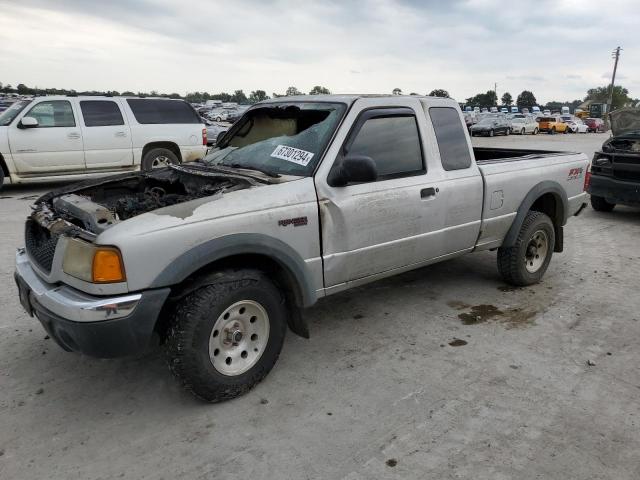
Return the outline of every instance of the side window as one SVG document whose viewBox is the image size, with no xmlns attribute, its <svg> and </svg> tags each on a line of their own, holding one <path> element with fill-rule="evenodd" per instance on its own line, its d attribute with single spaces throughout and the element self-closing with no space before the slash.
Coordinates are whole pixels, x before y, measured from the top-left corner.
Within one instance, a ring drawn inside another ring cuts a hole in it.
<svg viewBox="0 0 640 480">
<path fill-rule="evenodd" d="M 456 109 L 448 107 L 430 107 L 429 112 L 435 132 L 441 159 L 444 170 L 449 171 L 469 168 L 472 163 L 468 142 L 458 113 Z"/>
<path fill-rule="evenodd" d="M 380 180 L 385 177 L 409 175 L 424 171 L 424 165 L 418 129 L 415 116 L 411 115 L 397 115 L 376 117 L 366 120 L 357 133 L 347 152 L 350 155 L 363 155 L 372 158 L 375 162 Z"/>
<path fill-rule="evenodd" d="M 193 108 L 186 102 L 178 100 L 148 99 L 126 99 L 137 121 L 141 124 L 198 124 L 202 122 Z"/>
<path fill-rule="evenodd" d="M 32 117 L 38 121 L 38 128 L 51 127 L 74 127 L 76 126 L 72 108 L 69 101 L 57 100 L 59 101 L 44 101 L 37 104 L 28 111 L 25 116 Z"/>
<path fill-rule="evenodd" d="M 94 100 L 90 100 L 86 101 L 80 101 L 80 106 L 85 126 L 89 127 L 102 126 L 109 126 L 124 125 L 124 121 L 118 105 L 114 101 Z"/>
</svg>

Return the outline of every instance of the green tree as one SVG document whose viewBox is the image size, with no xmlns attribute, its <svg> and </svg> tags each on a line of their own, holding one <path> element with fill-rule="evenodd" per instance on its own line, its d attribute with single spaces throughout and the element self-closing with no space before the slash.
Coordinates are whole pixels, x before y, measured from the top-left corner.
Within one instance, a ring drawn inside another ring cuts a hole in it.
<svg viewBox="0 0 640 480">
<path fill-rule="evenodd" d="M 526 108 L 530 110 L 533 106 L 537 105 L 537 101 L 534 95 L 531 91 L 524 90 L 518 95 L 516 103 L 519 109 Z"/>
<path fill-rule="evenodd" d="M 432 96 L 446 98 L 450 98 L 449 92 L 443 89 L 433 89 L 428 95 L 428 96 Z"/>
<path fill-rule="evenodd" d="M 621 86 L 615 86 L 613 90 L 613 97 L 611 111 L 629 105 L 633 105 L 633 99 L 630 97 L 627 89 Z M 610 91 L 610 86 L 604 86 L 593 88 L 588 90 L 584 101 L 590 100 L 599 103 L 608 103 Z"/>
<path fill-rule="evenodd" d="M 509 92 L 505 92 L 502 97 L 501 100 L 503 105 L 507 106 L 511 106 L 513 103 L 513 99 L 510 93 Z"/>
<path fill-rule="evenodd" d="M 248 99 L 243 91 L 244 90 L 235 90 L 234 93 L 231 98 L 230 102 L 235 102 L 239 104 L 244 104 L 248 103 Z"/>
<path fill-rule="evenodd" d="M 251 92 L 249 98 L 249 102 L 252 103 L 256 103 L 265 100 L 270 99 L 264 90 L 257 90 Z"/>
<path fill-rule="evenodd" d="M 286 91 L 285 96 L 290 96 L 303 95 L 303 93 L 293 86 L 289 86 Z"/>
<path fill-rule="evenodd" d="M 491 107 L 497 105 L 497 98 L 494 90 L 490 90 L 485 93 L 481 93 L 474 96 L 466 99 L 465 103 L 470 106 L 485 107 Z"/>
<path fill-rule="evenodd" d="M 331 94 L 330 90 L 325 87 L 319 86 L 318 85 L 313 87 L 309 93 L 309 95 L 312 95 Z"/>
<path fill-rule="evenodd" d="M 30 89 L 24 84 L 20 83 L 17 87 L 17 93 L 23 95 L 31 93 L 31 89 Z"/>
<path fill-rule="evenodd" d="M 395 95 L 402 95 L 402 90 L 399 88 L 395 88 L 392 90 L 392 94 Z"/>
</svg>

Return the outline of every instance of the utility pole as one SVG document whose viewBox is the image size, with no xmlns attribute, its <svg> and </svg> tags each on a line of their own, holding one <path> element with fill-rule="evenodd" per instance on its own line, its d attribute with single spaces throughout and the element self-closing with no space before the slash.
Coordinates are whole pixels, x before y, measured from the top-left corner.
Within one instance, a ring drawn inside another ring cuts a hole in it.
<svg viewBox="0 0 640 480">
<path fill-rule="evenodd" d="M 499 101 L 497 91 L 497 83 L 494 83 L 494 92 L 496 100 L 496 106 L 499 105 Z"/>
<path fill-rule="evenodd" d="M 620 55 L 620 51 L 622 50 L 619 45 L 612 53 L 612 58 L 614 58 L 614 66 L 611 83 L 609 95 L 609 99 L 607 105 L 607 113 L 606 117 L 608 121 L 608 113 L 610 113 L 612 107 L 614 87 L 615 83 L 615 78 L 617 70 L 618 63 Z"/>
</svg>

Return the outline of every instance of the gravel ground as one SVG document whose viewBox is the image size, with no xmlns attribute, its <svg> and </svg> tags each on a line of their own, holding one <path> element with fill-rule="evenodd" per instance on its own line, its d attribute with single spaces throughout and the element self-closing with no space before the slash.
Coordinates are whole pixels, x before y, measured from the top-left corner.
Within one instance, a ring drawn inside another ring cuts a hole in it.
<svg viewBox="0 0 640 480">
<path fill-rule="evenodd" d="M 244 397 L 219 405 L 202 404 L 180 390 L 167 371 L 160 350 L 135 358 L 103 361 L 64 352 L 49 339 L 37 322 L 21 310 L 12 278 L 14 249 L 22 244 L 22 226 L 33 196 L 52 187 L 8 187 L 0 193 L 0 280 L 4 286 L 0 290 L 0 479 L 171 479 L 175 478 L 282 479 L 460 478 L 471 479 L 636 479 L 640 477 L 640 349 L 639 251 L 640 211 L 621 207 L 606 215 L 588 209 L 566 227 L 565 253 L 555 255 L 543 283 L 520 290 L 504 286 L 497 273 L 494 253 L 484 252 L 431 266 L 331 297 L 306 312 L 313 332 L 310 341 L 288 334 L 279 363 L 265 381 Z M 582 151 L 591 157 L 606 135 L 475 138 L 474 144 Z"/>
</svg>

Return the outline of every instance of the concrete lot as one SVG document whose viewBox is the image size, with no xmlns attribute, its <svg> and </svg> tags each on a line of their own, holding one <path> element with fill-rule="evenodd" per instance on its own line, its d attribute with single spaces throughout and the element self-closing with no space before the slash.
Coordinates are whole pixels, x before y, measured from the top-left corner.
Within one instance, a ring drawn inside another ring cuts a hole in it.
<svg viewBox="0 0 640 480">
<path fill-rule="evenodd" d="M 640 295 L 639 209 L 619 208 L 606 215 L 589 209 L 568 223 L 564 253 L 555 255 L 543 283 L 527 289 L 507 288 L 497 274 L 494 253 L 482 253 L 439 264 L 328 298 L 306 313 L 313 331 L 310 341 L 289 334 L 279 362 L 265 381 L 243 398 L 217 405 L 202 404 L 181 391 L 170 375 L 158 350 L 130 360 L 98 360 L 64 352 L 48 339 L 37 321 L 26 316 L 19 305 L 12 277 L 14 249 L 22 244 L 22 225 L 34 195 L 51 187 L 7 188 L 0 193 L 0 440 L 0 479 L 172 479 L 176 478 L 283 479 L 457 478 L 474 479 L 640 479 Z M 475 144 L 583 151 L 590 156 L 606 135 L 541 135 L 536 137 L 474 138 Z"/>
</svg>

